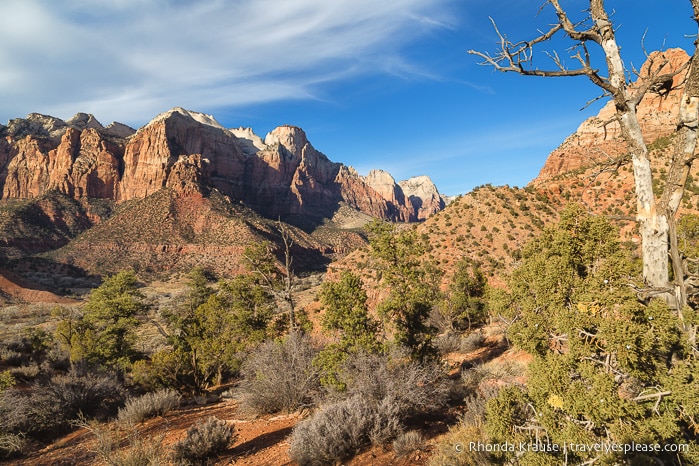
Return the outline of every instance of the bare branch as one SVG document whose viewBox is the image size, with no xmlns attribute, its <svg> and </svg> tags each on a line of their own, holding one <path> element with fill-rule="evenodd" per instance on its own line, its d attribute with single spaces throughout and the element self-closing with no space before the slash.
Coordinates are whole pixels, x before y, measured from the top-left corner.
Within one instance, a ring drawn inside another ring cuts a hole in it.
<svg viewBox="0 0 699 466">
<path fill-rule="evenodd" d="M 612 174 L 617 172 L 619 168 L 631 162 L 631 158 L 630 154 L 626 153 L 621 155 L 622 156 L 614 157 L 609 156 L 606 152 L 600 150 L 603 154 L 607 156 L 608 160 L 607 161 L 598 163 L 598 169 L 591 173 L 590 178 L 590 182 L 593 183 L 600 176 L 604 173 L 610 173 Z"/>
<path fill-rule="evenodd" d="M 650 91 L 661 96 L 666 96 L 674 89 L 673 85 L 674 77 L 687 70 L 691 60 L 687 60 L 681 67 L 675 70 L 668 70 L 664 72 L 670 64 L 668 60 L 661 54 L 648 55 L 647 64 L 647 73 L 644 77 L 639 73 L 635 91 L 631 97 L 634 105 L 638 105 L 646 94 Z"/>
<path fill-rule="evenodd" d="M 580 31 L 576 28 L 583 22 L 576 24 L 572 23 L 564 9 L 560 5 L 559 0 L 550 0 L 550 4 L 555 8 L 559 23 L 568 36 L 572 39 L 580 42 L 591 41 L 597 43 L 601 43 L 601 35 L 593 28 L 595 27 L 586 30 Z"/>
<path fill-rule="evenodd" d="M 645 401 L 658 398 L 661 398 L 665 396 L 669 396 L 673 393 L 670 391 L 663 391 L 665 392 L 660 392 L 649 394 L 644 395 L 640 395 L 636 397 L 631 399 L 631 401 L 642 402 L 640 401 Z"/>
<path fill-rule="evenodd" d="M 554 70 L 543 70 L 533 67 L 529 68 L 533 60 L 534 47 L 538 44 L 550 40 L 555 34 L 563 29 L 563 24 L 553 25 L 549 30 L 529 41 L 513 43 L 500 31 L 494 19 L 489 18 L 500 41 L 500 49 L 495 57 L 487 53 L 469 49 L 469 54 L 478 56 L 484 60 L 481 65 L 493 66 L 496 70 L 504 72 L 515 72 L 522 75 L 551 77 L 574 76 L 588 76 L 592 73 L 596 73 L 586 61 L 578 53 L 578 59 L 583 66 L 576 69 L 566 69 L 556 51 L 549 55 L 558 69 Z"/>
<path fill-rule="evenodd" d="M 584 106 L 580 108 L 581 112 L 594 103 L 600 100 L 609 96 L 606 92 L 586 102 Z"/>
</svg>

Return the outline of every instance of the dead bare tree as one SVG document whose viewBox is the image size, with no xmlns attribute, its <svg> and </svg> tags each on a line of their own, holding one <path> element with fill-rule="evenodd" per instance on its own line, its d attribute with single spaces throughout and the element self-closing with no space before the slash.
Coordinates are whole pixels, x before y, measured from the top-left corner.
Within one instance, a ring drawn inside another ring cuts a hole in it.
<svg viewBox="0 0 699 466">
<path fill-rule="evenodd" d="M 281 268 L 277 266 L 277 262 L 270 245 L 266 243 L 261 243 L 247 248 L 243 255 L 243 259 L 247 262 L 252 271 L 257 274 L 263 287 L 278 301 L 285 302 L 289 315 L 290 331 L 296 330 L 296 324 L 295 301 L 293 291 L 293 287 L 295 283 L 295 275 L 292 268 L 293 260 L 291 249 L 294 243 L 288 226 L 278 220 L 276 226 L 282 241 L 284 258 Z"/>
<path fill-rule="evenodd" d="M 498 28 L 497 24 L 491 19 L 499 39 L 499 48 L 496 54 L 472 50 L 468 52 L 485 60 L 481 64 L 491 66 L 499 71 L 516 73 L 527 76 L 560 77 L 585 76 L 603 91 L 601 98 L 607 97 L 613 100 L 616 110 L 614 118 L 628 147 L 634 176 L 638 225 L 642 240 L 643 276 L 650 292 L 661 295 L 682 314 L 682 308 L 686 303 L 686 290 L 683 282 L 682 263 L 678 249 L 675 228 L 675 216 L 684 192 L 685 183 L 695 156 L 699 110 L 699 44 L 695 40 L 695 51 L 692 59 L 682 67 L 674 67 L 660 54 L 650 55 L 644 73 L 635 72 L 637 79 L 634 84 L 629 81 L 630 72 L 624 66 L 613 26 L 603 0 L 589 0 L 588 18 L 579 22 L 573 22 L 559 0 L 547 0 L 541 8 L 549 6 L 555 10 L 557 22 L 530 41 L 511 42 Z M 637 115 L 637 107 L 646 94 L 668 92 L 668 85 L 679 73 L 687 73 L 678 125 L 678 138 L 664 191 L 659 199 L 655 199 L 649 156 Z M 570 52 L 576 66 L 567 67 L 556 51 L 546 51 L 553 64 L 550 70 L 541 69 L 533 65 L 533 54 L 562 34 L 573 42 Z M 602 71 L 593 66 L 593 53 L 605 58 L 606 70 Z M 695 20 L 699 27 L 699 0 L 690 0 Z M 676 281 L 670 284 L 668 269 L 670 256 Z"/>
<path fill-rule="evenodd" d="M 284 247 L 283 283 L 282 292 L 282 298 L 287 304 L 289 310 L 290 324 L 290 328 L 293 332 L 296 328 L 295 303 L 293 293 L 294 277 L 294 273 L 292 268 L 293 260 L 291 253 L 291 248 L 293 245 L 293 241 L 288 227 L 279 220 L 278 219 L 277 226 L 281 236 Z"/>
</svg>

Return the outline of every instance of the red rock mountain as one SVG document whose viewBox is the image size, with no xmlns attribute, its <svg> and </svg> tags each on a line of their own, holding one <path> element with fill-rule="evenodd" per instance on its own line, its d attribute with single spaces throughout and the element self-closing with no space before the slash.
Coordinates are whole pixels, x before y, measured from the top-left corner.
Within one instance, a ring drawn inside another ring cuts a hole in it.
<svg viewBox="0 0 699 466">
<path fill-rule="evenodd" d="M 92 115 L 79 114 L 67 121 L 32 113 L 25 119 L 15 119 L 0 128 L 0 182 L 3 198 L 33 198 L 53 190 L 75 199 L 100 198 L 121 202 L 144 198 L 166 187 L 184 195 L 215 189 L 234 200 L 243 202 L 257 212 L 270 218 L 298 216 L 316 219 L 329 218 L 344 204 L 375 217 L 396 221 L 422 220 L 439 209 L 432 199 L 419 199 L 420 194 L 405 195 L 401 187 L 387 174 L 386 182 L 379 186 L 360 176 L 350 167 L 331 161 L 311 145 L 302 129 L 292 126 L 281 126 L 270 132 L 263 140 L 247 129 L 226 130 L 211 116 L 176 108 L 158 116 L 137 132 L 116 122 L 104 128 Z"/>
<path fill-rule="evenodd" d="M 613 120 L 615 113 L 614 103 L 610 100 L 596 116 L 586 119 L 578 128 L 576 132 L 571 135 L 556 149 L 550 154 L 538 177 L 534 181 L 535 185 L 547 182 L 563 174 L 586 168 L 598 163 L 620 155 L 626 152 L 626 144 L 620 133 L 619 124 Z M 637 115 L 647 144 L 651 144 L 659 138 L 672 135 L 676 128 L 683 81 L 687 73 L 680 73 L 674 77 L 673 82 L 658 92 L 648 92 L 637 107 Z M 640 76 L 647 74 L 651 59 L 656 65 L 662 61 L 667 61 L 662 74 L 681 69 L 690 58 L 684 50 L 676 48 L 660 52 L 654 52 L 641 69 Z"/>
<path fill-rule="evenodd" d="M 638 246 L 640 241 L 635 220 L 636 210 L 634 179 L 630 163 L 615 168 L 608 163 L 628 152 L 617 123 L 612 120 L 614 113 L 613 103 L 607 103 L 596 116 L 587 119 L 550 154 L 539 174 L 526 188 L 483 186 L 461 196 L 417 227 L 418 232 L 427 236 L 432 246 L 428 256 L 436 261 L 448 276 L 455 268 L 455 264 L 462 256 L 480 262 L 491 284 L 502 285 L 504 276 L 520 262 L 522 248 L 559 218 L 559 213 L 570 203 L 581 204 L 588 212 L 608 218 L 620 228 L 622 239 Z M 657 197 L 663 187 L 676 140 L 675 136 L 684 75 L 680 74 L 666 87 L 646 94 L 638 106 L 637 111 L 648 149 Z M 699 165 L 694 162 L 678 215 L 699 214 Z M 671 49 L 650 54 L 650 58 L 656 64 L 667 61 L 663 73 L 682 69 L 689 57 L 683 49 Z M 370 257 L 364 250 L 357 250 L 330 266 L 335 269 L 350 268 L 362 273 L 371 269 L 365 266 Z M 409 183 L 401 183 L 405 195 L 410 195 Z M 640 70 L 641 77 L 649 67 L 647 62 Z M 363 276 L 369 284 L 371 277 Z"/>
</svg>

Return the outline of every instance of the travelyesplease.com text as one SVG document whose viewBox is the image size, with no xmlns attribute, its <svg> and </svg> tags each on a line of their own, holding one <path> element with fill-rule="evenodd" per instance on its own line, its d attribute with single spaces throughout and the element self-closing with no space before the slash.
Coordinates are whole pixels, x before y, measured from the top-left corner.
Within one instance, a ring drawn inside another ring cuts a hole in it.
<svg viewBox="0 0 699 466">
<path fill-rule="evenodd" d="M 525 451 L 536 452 L 561 453 L 571 452 L 578 453 L 621 453 L 628 454 L 632 453 L 669 452 L 689 452 L 689 444 L 669 444 L 663 445 L 655 443 L 650 444 L 633 442 L 621 444 L 608 442 L 600 443 L 567 443 L 561 444 L 545 442 L 526 442 L 512 443 L 508 442 L 500 443 L 469 442 L 468 444 L 455 444 L 454 448 L 458 452 L 486 452 L 490 453 L 503 452 L 521 452 Z"/>
</svg>

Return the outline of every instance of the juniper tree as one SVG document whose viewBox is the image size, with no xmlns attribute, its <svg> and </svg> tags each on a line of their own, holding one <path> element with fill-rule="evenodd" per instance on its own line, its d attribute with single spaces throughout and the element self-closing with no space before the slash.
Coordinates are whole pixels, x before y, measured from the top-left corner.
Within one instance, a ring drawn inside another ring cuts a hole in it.
<svg viewBox="0 0 699 466">
<path fill-rule="evenodd" d="M 371 254 L 377 261 L 377 276 L 383 283 L 388 294 L 377 306 L 378 314 L 392 327 L 394 340 L 397 345 L 409 348 L 413 357 L 422 358 L 435 354 L 432 339 L 436 330 L 427 323 L 427 318 L 440 296 L 439 285 L 440 271 L 424 257 L 430 248 L 425 235 L 419 235 L 414 228 L 398 232 L 392 224 L 376 221 L 369 225 Z"/>
<path fill-rule="evenodd" d="M 134 347 L 135 330 L 141 323 L 142 315 L 147 308 L 144 297 L 139 290 L 137 278 L 133 271 L 123 271 L 106 279 L 102 285 L 92 291 L 82 309 L 82 316 L 65 320 L 58 327 L 57 334 L 63 335 L 64 342 L 69 347 L 72 360 L 86 360 L 119 369 L 119 373 L 133 362 L 136 355 Z"/>
<path fill-rule="evenodd" d="M 438 308 L 439 313 L 446 319 L 451 328 L 465 329 L 470 330 L 473 324 L 483 324 L 487 316 L 486 296 L 487 281 L 481 269 L 479 264 L 465 257 L 455 263 L 455 270 L 444 299 Z"/>
<path fill-rule="evenodd" d="M 196 391 L 200 392 L 213 383 L 220 384 L 225 374 L 236 371 L 239 367 L 244 354 L 265 339 L 269 321 L 273 312 L 273 300 L 252 275 L 240 275 L 230 280 L 220 282 L 216 292 L 203 281 L 196 270 L 191 277 L 187 299 L 177 308 L 167 314 L 172 330 L 170 337 L 173 349 L 162 352 L 153 358 L 153 371 L 166 384 L 191 383 Z M 167 377 L 168 368 L 179 367 L 174 377 Z"/>
<path fill-rule="evenodd" d="M 630 283 L 640 272 L 630 255 L 620 244 L 618 231 L 603 218 L 588 215 L 579 207 L 569 207 L 562 213 L 560 223 L 544 231 L 542 235 L 523 249 L 521 263 L 508 280 L 508 291 L 494 294 L 491 304 L 494 311 L 510 323 L 507 334 L 511 342 L 535 356 L 528 370 L 526 387 L 513 386 L 502 390 L 488 405 L 486 427 L 492 441 L 556 444 L 561 447 L 566 444 L 690 444 L 690 452 L 609 452 L 589 451 L 529 452 L 508 457 L 516 465 L 567 464 L 682 464 L 696 464 L 699 460 L 696 437 L 699 430 L 699 367 L 677 314 L 661 300 L 639 301 Z M 684 319 L 695 322 L 695 313 L 689 312 Z"/>
<path fill-rule="evenodd" d="M 368 298 L 360 277 L 349 271 L 344 271 L 337 282 L 328 281 L 323 283 L 319 296 L 325 312 L 322 318 L 322 326 L 325 332 L 336 336 L 337 341 L 326 345 L 316 358 L 314 364 L 322 370 L 321 383 L 343 390 L 345 385 L 338 377 L 338 371 L 349 355 L 360 353 L 378 353 L 383 349 L 378 337 L 379 323 L 370 316 L 367 302 Z"/>
</svg>

